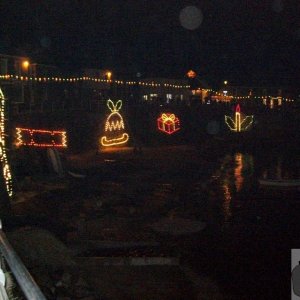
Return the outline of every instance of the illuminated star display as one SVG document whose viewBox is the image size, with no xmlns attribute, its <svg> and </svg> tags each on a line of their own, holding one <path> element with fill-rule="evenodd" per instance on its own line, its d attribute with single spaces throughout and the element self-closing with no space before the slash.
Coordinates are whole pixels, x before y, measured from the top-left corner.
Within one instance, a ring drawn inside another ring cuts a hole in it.
<svg viewBox="0 0 300 300">
<path fill-rule="evenodd" d="M 9 197 L 11 197 L 13 193 L 12 184 L 12 177 L 9 163 L 8 162 L 6 151 L 5 132 L 5 98 L 1 89 L 0 87 L 0 131 L 1 129 L 0 138 L 0 162 L 1 160 L 3 174 L 6 187 Z"/>
<path fill-rule="evenodd" d="M 225 122 L 231 131 L 238 132 L 240 132 L 248 130 L 250 127 L 252 125 L 254 116 L 253 115 L 249 116 L 245 116 L 245 118 L 241 113 L 240 107 L 239 103 L 236 107 L 235 112 L 235 116 L 234 121 L 230 116 L 226 116 L 225 114 Z"/>
<path fill-rule="evenodd" d="M 67 147 L 67 140 L 66 131 L 57 131 L 37 129 L 20 128 L 16 128 L 16 135 L 17 137 L 16 146 L 20 146 L 43 147 L 59 147 L 57 148 Z"/>
<path fill-rule="evenodd" d="M 175 114 L 167 113 L 162 113 L 160 117 L 157 120 L 158 129 L 168 134 L 172 134 L 180 130 L 180 122 L 178 118 L 178 117 L 175 116 Z"/>
<path fill-rule="evenodd" d="M 125 132 L 124 131 L 125 127 L 123 118 L 121 114 L 119 112 L 122 106 L 122 100 L 118 100 L 115 105 L 112 100 L 109 99 L 107 102 L 107 105 L 111 112 L 108 116 L 105 123 L 105 135 L 101 137 L 100 141 L 101 145 L 106 147 L 109 146 L 114 146 L 123 144 L 127 143 L 129 139 L 129 135 Z"/>
</svg>

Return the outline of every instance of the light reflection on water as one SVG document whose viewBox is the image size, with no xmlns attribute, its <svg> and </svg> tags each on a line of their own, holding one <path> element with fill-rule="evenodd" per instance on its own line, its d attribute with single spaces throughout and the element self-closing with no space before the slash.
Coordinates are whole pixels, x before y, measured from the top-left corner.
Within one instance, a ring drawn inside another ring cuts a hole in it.
<svg viewBox="0 0 300 300">
<path fill-rule="evenodd" d="M 230 190 L 228 183 L 227 183 L 222 186 L 224 190 L 224 196 L 223 209 L 225 221 L 226 222 L 228 221 L 232 214 L 231 211 L 231 206 L 230 208 L 232 198 Z"/>
<path fill-rule="evenodd" d="M 243 164 L 243 154 L 239 153 L 236 153 L 234 159 L 235 157 L 235 165 L 236 163 L 234 170 L 234 174 L 236 190 L 238 192 L 240 191 L 243 185 L 244 178 L 242 174 Z"/>
<path fill-rule="evenodd" d="M 121 212 L 125 215 L 132 216 L 139 213 L 145 216 L 183 216 L 207 219 L 220 224 L 231 224 L 238 218 L 249 218 L 251 214 L 256 217 L 257 208 L 261 208 L 265 202 L 260 199 L 267 199 L 259 189 L 257 179 L 270 169 L 277 174 L 283 171 L 283 174 L 287 174 L 291 167 L 287 167 L 282 163 L 283 159 L 275 153 L 271 156 L 252 155 L 247 153 L 238 152 L 226 155 L 220 161 L 219 165 L 215 164 L 214 169 L 198 170 L 187 168 L 182 172 L 177 173 L 164 178 L 154 175 L 143 178 L 139 172 L 127 175 L 125 181 L 107 186 L 104 182 L 100 183 L 102 192 L 99 194 L 99 198 L 104 205 L 111 206 L 114 211 Z"/>
<path fill-rule="evenodd" d="M 238 206 L 239 199 L 239 194 L 247 192 L 248 184 L 252 177 L 254 169 L 253 156 L 248 154 L 244 154 L 239 152 L 232 155 L 227 155 L 224 157 L 220 166 L 211 177 L 217 182 L 217 185 L 220 189 L 220 193 L 212 197 L 219 197 L 221 202 L 221 208 L 225 223 L 230 221 L 233 214 L 233 205 Z"/>
<path fill-rule="evenodd" d="M 221 222 L 221 224 L 232 223 L 236 217 L 240 218 L 242 216 L 249 218 L 258 216 L 257 209 L 265 209 L 266 201 L 280 201 L 285 193 L 287 194 L 292 191 L 272 190 L 266 190 L 259 186 L 258 179 L 263 177 L 266 178 L 290 178 L 294 179 L 300 177 L 299 157 L 292 153 L 284 156 L 279 150 L 272 152 L 267 152 L 262 155 L 252 155 L 245 153 L 238 152 L 230 155 L 225 155 L 221 161 L 220 165 L 211 176 L 211 181 L 214 184 L 209 186 L 210 192 L 210 197 L 209 201 L 213 208 L 213 213 L 212 218 Z"/>
</svg>

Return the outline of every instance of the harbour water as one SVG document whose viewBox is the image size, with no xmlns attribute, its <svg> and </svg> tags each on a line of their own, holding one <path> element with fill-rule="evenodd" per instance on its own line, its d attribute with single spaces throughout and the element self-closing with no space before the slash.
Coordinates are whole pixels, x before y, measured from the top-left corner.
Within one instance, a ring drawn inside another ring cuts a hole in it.
<svg viewBox="0 0 300 300">
<path fill-rule="evenodd" d="M 15 205 L 16 213 L 34 216 L 43 215 L 43 219 L 39 220 L 39 225 L 48 228 L 67 244 L 73 239 L 116 241 L 154 241 L 160 243 L 161 249 L 144 250 L 139 254 L 137 249 L 122 255 L 148 255 L 144 253 L 157 253 L 179 257 L 182 264 L 190 266 L 197 274 L 207 276 L 216 282 L 225 299 L 284 299 L 289 291 L 290 279 L 290 249 L 300 247 L 298 210 L 300 206 L 299 195 L 300 191 L 296 189 L 267 189 L 260 186 L 257 180 L 265 176 L 275 177 L 279 174 L 284 178 L 300 178 L 299 153 L 281 146 L 249 151 L 235 149 L 219 151 L 217 155 L 202 155 L 196 148 L 184 146 L 145 148 L 141 154 L 126 153 L 122 156 L 93 157 L 92 170 L 86 162 L 87 179 L 68 179 L 64 189 L 55 189 L 35 198 L 31 203 L 26 201 Z M 181 218 L 204 222 L 206 226 L 202 231 L 175 236 L 159 236 L 149 229 L 150 224 L 165 217 L 170 219 Z M 105 250 L 105 256 L 109 255 L 109 251 Z"/>
</svg>

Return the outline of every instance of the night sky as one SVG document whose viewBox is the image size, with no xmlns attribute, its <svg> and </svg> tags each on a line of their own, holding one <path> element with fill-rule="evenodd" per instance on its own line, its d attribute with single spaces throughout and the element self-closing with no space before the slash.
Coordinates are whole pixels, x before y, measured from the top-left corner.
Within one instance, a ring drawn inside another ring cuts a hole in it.
<svg viewBox="0 0 300 300">
<path fill-rule="evenodd" d="M 134 0 L 101 0 L 97 1 L 81 0 L 41 1 L 12 0 L 1 1 L 0 54 L 28 55 L 34 62 L 57 65 L 71 71 L 81 68 L 108 68 L 125 76 L 133 76 L 140 71 L 143 77 L 156 77 L 183 78 L 188 69 L 194 69 L 202 79 L 211 84 L 216 84 L 226 79 L 233 85 L 272 85 L 295 86 L 299 84 L 300 52 L 300 0 L 274 0 L 214 0 L 192 1 L 166 0 L 162 1 Z M 199 27 L 193 30 L 185 29 L 179 19 L 181 10 L 192 4 L 201 10 L 203 19 Z"/>
</svg>

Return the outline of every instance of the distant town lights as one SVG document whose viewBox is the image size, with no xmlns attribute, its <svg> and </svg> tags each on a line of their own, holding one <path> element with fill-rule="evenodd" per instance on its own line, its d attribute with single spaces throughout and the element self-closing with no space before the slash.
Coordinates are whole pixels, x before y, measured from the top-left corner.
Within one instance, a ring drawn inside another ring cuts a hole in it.
<svg viewBox="0 0 300 300">
<path fill-rule="evenodd" d="M 105 79 L 90 77 L 79 77 L 73 78 L 51 77 L 31 77 L 25 76 L 11 75 L 5 74 L 7 75 L 0 75 L 0 79 L 5 80 L 15 80 L 24 81 L 47 82 L 71 82 L 75 83 L 81 81 L 87 81 L 103 83 L 114 83 L 118 85 L 134 85 L 138 84 L 143 86 L 154 87 L 158 87 L 165 86 L 165 84 L 158 83 L 152 82 L 146 82 L 138 81 L 140 82 L 133 81 L 115 80 L 109 79 Z M 188 85 L 170 84 L 168 84 L 168 87 L 178 89 L 188 89 L 189 87 Z"/>
<path fill-rule="evenodd" d="M 61 83 L 66 82 L 75 83 L 83 81 L 89 81 L 99 83 L 113 83 L 117 85 L 136 85 L 155 88 L 158 87 L 167 87 L 175 89 L 190 89 L 190 85 L 182 85 L 170 83 L 161 83 L 138 81 L 139 82 L 134 81 L 114 80 L 103 79 L 98 77 L 85 77 L 87 76 L 79 77 L 72 77 L 68 78 L 56 77 L 42 77 L 22 76 L 6 74 L 7 75 L 0 75 L 0 80 L 7 80 L 30 81 L 34 81 L 38 83 L 53 82 Z M 263 99 L 265 96 L 270 98 L 275 96 L 274 95 L 254 96 L 253 95 L 241 96 L 236 95 L 232 97 L 235 99 Z M 282 98 L 283 101 L 288 102 L 293 102 L 296 100 L 289 98 Z M 220 94 L 219 92 L 211 89 L 205 90 L 214 94 Z M 228 81 L 226 79 L 223 84 L 228 85 Z"/>
</svg>

